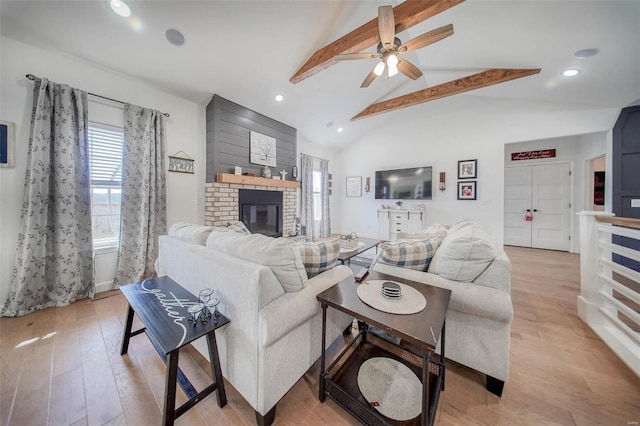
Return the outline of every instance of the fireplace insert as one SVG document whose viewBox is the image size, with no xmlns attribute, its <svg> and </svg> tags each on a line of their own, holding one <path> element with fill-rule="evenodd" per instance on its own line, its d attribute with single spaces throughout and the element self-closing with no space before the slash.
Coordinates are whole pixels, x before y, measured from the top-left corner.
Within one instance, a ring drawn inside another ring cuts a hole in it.
<svg viewBox="0 0 640 426">
<path fill-rule="evenodd" d="M 283 195 L 281 191 L 268 191 L 239 189 L 239 218 L 252 233 L 260 233 L 272 237 L 278 237 L 282 236 L 283 219 Z"/>
</svg>

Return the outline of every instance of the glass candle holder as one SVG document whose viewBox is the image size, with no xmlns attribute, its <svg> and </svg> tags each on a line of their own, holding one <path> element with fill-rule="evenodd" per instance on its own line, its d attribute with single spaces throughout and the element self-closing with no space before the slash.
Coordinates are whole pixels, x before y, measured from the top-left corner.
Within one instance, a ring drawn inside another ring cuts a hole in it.
<svg viewBox="0 0 640 426">
<path fill-rule="evenodd" d="M 214 292 L 212 288 L 203 288 L 199 293 L 198 299 L 204 304 L 206 304 L 212 296 Z"/>
<path fill-rule="evenodd" d="M 189 317 L 188 315 L 188 320 L 192 325 L 196 326 L 195 325 L 200 318 L 204 305 L 205 304 L 201 304 L 197 303 L 196 304 L 189 306 L 188 311 Z"/>
</svg>

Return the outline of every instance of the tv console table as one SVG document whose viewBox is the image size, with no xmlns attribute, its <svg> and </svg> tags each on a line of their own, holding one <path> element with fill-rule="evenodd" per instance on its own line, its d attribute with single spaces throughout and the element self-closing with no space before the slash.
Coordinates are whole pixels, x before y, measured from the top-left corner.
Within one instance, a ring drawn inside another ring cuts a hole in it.
<svg viewBox="0 0 640 426">
<path fill-rule="evenodd" d="M 378 227 L 378 238 L 382 240 L 396 240 L 398 233 L 402 232 L 411 233 L 419 233 L 424 228 L 426 217 L 426 210 L 390 209 L 380 209 L 377 211 Z"/>
</svg>

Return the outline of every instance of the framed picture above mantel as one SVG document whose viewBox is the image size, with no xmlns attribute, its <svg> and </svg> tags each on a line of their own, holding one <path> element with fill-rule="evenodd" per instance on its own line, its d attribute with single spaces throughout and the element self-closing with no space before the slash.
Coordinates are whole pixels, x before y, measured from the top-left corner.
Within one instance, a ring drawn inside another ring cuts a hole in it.
<svg viewBox="0 0 640 426">
<path fill-rule="evenodd" d="M 265 135 L 254 131 L 250 131 L 250 163 L 272 167 L 276 167 L 276 138 Z"/>
</svg>

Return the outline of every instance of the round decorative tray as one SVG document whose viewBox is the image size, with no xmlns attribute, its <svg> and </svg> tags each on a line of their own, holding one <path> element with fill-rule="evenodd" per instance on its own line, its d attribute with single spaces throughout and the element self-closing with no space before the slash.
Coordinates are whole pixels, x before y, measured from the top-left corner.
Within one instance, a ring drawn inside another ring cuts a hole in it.
<svg viewBox="0 0 640 426">
<path fill-rule="evenodd" d="M 414 314 L 419 312 L 426 308 L 427 302 L 424 296 L 417 290 L 405 284 L 393 281 L 377 280 L 367 280 L 359 284 L 357 288 L 357 295 L 366 304 L 378 310 L 389 313 L 398 314 Z M 390 282 L 396 284 L 400 287 L 401 298 L 390 298 L 383 295 L 382 288 L 382 284 Z"/>
</svg>

